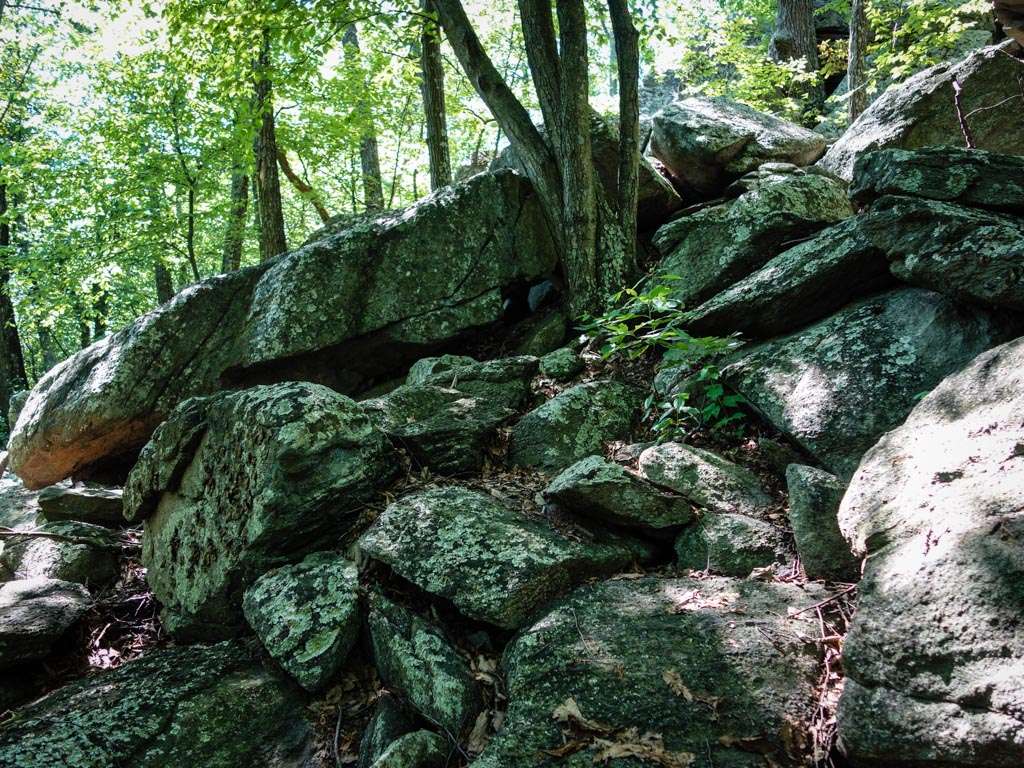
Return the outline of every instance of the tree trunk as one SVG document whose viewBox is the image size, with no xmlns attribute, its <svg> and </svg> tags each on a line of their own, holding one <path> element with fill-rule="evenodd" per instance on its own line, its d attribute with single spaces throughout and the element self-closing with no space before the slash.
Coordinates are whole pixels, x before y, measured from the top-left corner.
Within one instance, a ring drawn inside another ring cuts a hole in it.
<svg viewBox="0 0 1024 768">
<path fill-rule="evenodd" d="M 290 165 L 286 153 L 283 149 L 278 148 L 278 161 L 280 168 L 299 194 L 305 199 L 312 204 L 323 224 L 328 224 L 331 217 L 319 196 L 313 188 L 300 177 L 295 172 Z"/>
<path fill-rule="evenodd" d="M 432 190 L 449 185 L 452 179 L 445 106 L 444 75 L 440 41 L 440 30 L 433 20 L 424 22 L 421 34 L 421 89 L 425 121 L 427 146 Z M 425 14 L 434 14 L 432 0 L 422 0 L 422 7 Z"/>
<path fill-rule="evenodd" d="M 165 264 L 157 257 L 154 262 L 154 278 L 158 304 L 163 304 L 170 300 L 174 296 L 174 292 L 172 276 Z"/>
<path fill-rule="evenodd" d="M 248 203 L 248 192 L 249 180 L 242 167 L 241 163 L 235 163 L 232 168 L 231 183 L 231 204 L 224 242 L 221 271 L 225 273 L 236 270 L 240 267 L 245 237 L 245 226 Z"/>
<path fill-rule="evenodd" d="M 774 29 L 769 52 L 772 59 L 777 62 L 783 62 L 803 59 L 806 73 L 817 73 L 819 68 L 817 41 L 814 18 L 814 0 L 777 0 L 777 10 Z M 801 90 L 818 105 L 823 101 L 823 90 L 820 84 L 813 84 Z"/>
<path fill-rule="evenodd" d="M 272 94 L 272 83 L 270 77 L 270 34 L 265 30 L 262 45 L 255 69 L 255 102 L 260 118 L 259 128 L 254 141 L 255 173 L 258 190 L 260 225 L 260 244 L 261 262 L 288 251 L 283 216 L 280 183 L 277 166 L 277 151 Z"/>
<path fill-rule="evenodd" d="M 867 43 L 868 28 L 864 0 L 852 0 L 848 52 L 847 82 L 848 86 L 848 117 L 851 124 L 865 109 L 867 105 L 865 52 Z"/>
<path fill-rule="evenodd" d="M 636 267 L 636 240 L 639 185 L 640 139 L 639 106 L 639 36 L 631 17 L 627 0 L 608 0 L 613 33 L 612 41 L 617 63 L 619 100 L 619 162 L 617 192 L 617 204 L 620 224 L 625 240 L 626 251 L 624 255 L 623 274 L 617 277 L 623 281 Z"/>
<path fill-rule="evenodd" d="M 98 285 L 94 284 L 91 290 L 94 296 L 93 305 L 93 339 L 98 340 L 106 335 L 108 325 L 109 303 L 109 296 L 107 291 Z"/>
<path fill-rule="evenodd" d="M 364 195 L 364 206 L 367 211 L 379 211 L 384 209 L 383 187 L 379 156 L 378 144 L 372 117 L 368 103 L 364 100 L 358 106 L 368 124 L 360 141 L 360 156 Z M 349 24 L 344 33 L 342 41 L 347 58 L 357 59 L 359 55 L 359 46 L 358 35 L 355 24 Z"/>
<path fill-rule="evenodd" d="M 14 392 L 27 388 L 27 379 L 25 371 L 24 360 L 13 304 L 10 294 L 10 270 L 8 264 L 9 252 L 11 244 L 11 229 L 7 218 L 8 212 L 7 189 L 6 184 L 0 184 L 0 407 L 2 411 L 0 417 L 5 423 L 8 404 L 11 396 Z"/>
<path fill-rule="evenodd" d="M 188 181 L 187 196 L 187 226 L 186 249 L 187 258 L 192 271 L 193 279 L 197 282 L 202 278 L 198 266 L 195 245 L 195 204 L 196 200 L 195 179 L 190 177 Z"/>
</svg>

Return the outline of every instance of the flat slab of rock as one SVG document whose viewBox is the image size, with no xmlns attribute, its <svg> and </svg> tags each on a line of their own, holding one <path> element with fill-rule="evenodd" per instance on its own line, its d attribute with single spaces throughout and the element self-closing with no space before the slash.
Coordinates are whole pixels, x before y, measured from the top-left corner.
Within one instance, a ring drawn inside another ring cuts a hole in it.
<svg viewBox="0 0 1024 768">
<path fill-rule="evenodd" d="M 813 163 L 825 152 L 826 142 L 823 136 L 776 117 L 723 97 L 691 97 L 669 104 L 654 116 L 650 148 L 651 154 L 664 164 L 673 177 L 692 194 L 705 199 L 715 196 L 725 189 L 731 181 L 767 162 L 779 161 L 804 166 Z"/>
<path fill-rule="evenodd" d="M 883 293 L 850 306 L 830 317 L 793 334 L 741 351 L 737 362 L 723 369 L 723 379 L 769 421 L 840 478 L 850 478 L 862 456 L 884 432 L 902 423 L 920 396 L 947 375 L 967 364 L 975 355 L 1006 340 L 1013 331 L 991 313 L 959 306 L 944 296 L 920 289 L 908 288 Z"/>
<path fill-rule="evenodd" d="M 388 688 L 405 696 L 413 707 L 427 718 L 457 737 L 472 727 L 483 705 L 480 687 L 474 678 L 468 663 L 457 651 L 441 630 L 425 619 L 378 594 L 371 596 L 368 620 L 371 645 L 375 664 L 382 681 Z"/>
<path fill-rule="evenodd" d="M 855 162 L 850 189 L 850 197 L 863 205 L 885 195 L 912 196 L 1012 214 L 1024 214 L 1024 157 L 978 149 L 944 146 L 910 150 L 891 148 L 861 154 Z"/>
<path fill-rule="evenodd" d="M 125 511 L 131 520 L 146 519 L 141 550 L 149 584 L 163 606 L 164 625 L 175 636 L 218 640 L 242 628 L 242 591 L 266 571 L 300 560 L 306 554 L 331 547 L 359 521 L 361 509 L 398 473 L 397 453 L 356 402 L 319 385 L 295 382 L 264 386 L 186 401 L 158 430 L 143 451 L 127 485 Z"/>
<path fill-rule="evenodd" d="M 244 592 L 243 605 L 245 618 L 270 655 L 306 690 L 317 691 L 326 686 L 341 667 L 358 638 L 362 623 L 358 591 L 358 572 L 356 566 L 337 553 L 326 552 L 309 555 L 299 563 L 275 569 L 263 575 Z"/>
<path fill-rule="evenodd" d="M 1020 504 L 1024 482 L 1024 338 L 982 353 L 960 372 L 947 378 L 914 408 L 903 425 L 885 435 L 865 456 L 840 506 L 839 523 L 858 556 L 867 556 L 857 610 L 844 646 L 844 664 L 848 677 L 839 710 L 839 734 L 843 749 L 857 764 L 895 766 L 969 766 L 1007 768 L 1024 763 L 1024 710 L 1020 694 L 1024 681 L 1024 624 L 1021 620 L 1021 586 L 1024 581 L 1024 511 Z"/>
<path fill-rule="evenodd" d="M 594 455 L 574 464 L 558 475 L 544 491 L 545 500 L 584 518 L 592 518 L 619 525 L 661 528 L 683 525 L 693 520 L 692 504 L 679 495 L 671 493 L 648 483 L 621 465 Z"/>
<path fill-rule="evenodd" d="M 755 515 L 769 511 L 774 506 L 774 501 L 757 476 L 751 471 L 708 450 L 677 443 L 665 443 L 647 448 L 639 456 L 639 471 L 642 476 L 653 483 L 672 490 L 696 505 L 715 512 Z"/>
<path fill-rule="evenodd" d="M 50 521 L 77 521 L 112 527 L 120 527 L 125 524 L 122 501 L 122 490 L 118 488 L 108 488 L 92 486 L 54 486 L 43 489 L 39 494 L 38 502 L 43 517 Z"/>
<path fill-rule="evenodd" d="M 755 570 L 788 560 L 788 549 L 783 533 L 776 527 L 760 520 L 740 514 L 729 514 L 709 513 L 702 516 L 700 521 L 682 531 L 677 538 L 675 545 L 678 567 L 697 571 L 708 571 L 721 575 L 745 578 Z"/>
<path fill-rule="evenodd" d="M 838 511 L 846 486 L 840 479 L 822 469 L 792 463 L 785 472 L 790 505 L 789 516 L 797 551 L 808 578 L 855 582 L 859 576 L 859 562 L 854 557 L 838 526 Z"/>
<path fill-rule="evenodd" d="M 34 528 L 31 536 L 6 538 L 0 558 L 0 571 L 5 571 L 11 579 L 45 578 L 68 581 L 96 588 L 104 587 L 115 580 L 119 574 L 120 540 L 117 534 L 103 527 L 77 522 L 55 522 Z"/>
<path fill-rule="evenodd" d="M 818 660 L 813 644 L 801 639 L 816 636 L 817 626 L 804 615 L 787 618 L 787 609 L 808 607 L 820 599 L 821 590 L 720 578 L 698 580 L 645 578 L 636 580 L 612 580 L 579 589 L 518 636 L 507 649 L 503 661 L 508 683 L 509 708 L 504 726 L 473 765 L 483 768 L 533 768 L 542 754 L 545 765 L 580 766 L 602 763 L 607 756 L 612 764 L 752 768 L 765 766 L 767 756 L 780 765 L 800 764 L 798 756 L 786 752 L 814 710 Z"/>
<path fill-rule="evenodd" d="M 80 584 L 44 578 L 33 578 L 0 583 L 0 669 L 10 667 L 21 662 L 43 658 L 71 626 L 83 616 L 91 601 L 88 591 Z"/>
<path fill-rule="evenodd" d="M 682 278 L 671 283 L 672 297 L 691 307 L 751 274 L 788 246 L 854 214 L 844 185 L 826 176 L 806 173 L 795 168 L 790 171 L 761 173 L 751 188 L 732 201 L 702 209 L 664 225 L 656 234 L 654 242 L 664 256 L 655 275 L 674 275 Z"/>
<path fill-rule="evenodd" d="M 508 170 L 478 175 L 443 189 L 405 210 L 363 217 L 340 231 L 331 230 L 305 246 L 255 267 L 201 281 L 150 313 L 56 366 L 36 384 L 11 434 L 11 468 L 35 489 L 108 462 L 128 463 L 177 404 L 192 396 L 207 395 L 225 387 L 298 379 L 322 382 L 341 392 L 356 393 L 372 382 L 402 373 L 411 362 L 470 333 L 484 330 L 504 316 L 504 288 L 541 279 L 553 270 L 557 259 L 538 202 L 527 180 Z"/>
<path fill-rule="evenodd" d="M 391 567 L 399 575 L 428 592 L 450 600 L 466 616 L 511 629 L 521 626 L 547 603 L 588 577 L 613 573 L 646 556 L 643 547 L 631 541 L 614 538 L 604 541 L 584 542 L 564 536 L 545 523 L 509 509 L 489 495 L 452 485 L 413 493 L 392 503 L 358 542 L 367 555 Z"/>
<path fill-rule="evenodd" d="M 427 385 L 455 389 L 467 395 L 487 401 L 493 405 L 516 409 L 523 405 L 531 395 L 530 382 L 539 369 L 539 359 L 528 354 L 479 362 L 462 356 L 447 356 L 419 361 L 410 372 L 406 383 Z"/>
<path fill-rule="evenodd" d="M 600 453 L 606 442 L 626 438 L 637 418 L 643 401 L 643 393 L 635 387 L 615 381 L 594 381 L 577 385 L 565 390 L 525 415 L 513 427 L 509 455 L 511 463 L 551 471 L 563 468 L 589 455 Z"/>
<path fill-rule="evenodd" d="M 988 108 L 997 103 L 1019 99 L 1020 93 L 1017 79 L 1021 65 L 1010 53 L 1006 44 L 977 49 L 960 62 L 943 63 L 923 71 L 890 88 L 873 102 L 832 146 L 819 163 L 823 168 L 849 181 L 853 176 L 855 162 L 861 155 L 874 150 L 891 147 L 911 149 L 941 145 L 963 146 L 964 140 L 956 110 L 952 83 L 957 80 L 962 86 L 961 104 L 964 114 L 970 114 L 969 125 L 977 148 L 1011 154 L 1024 154 L 1024 128 L 1019 121 L 1007 121 L 1003 110 Z"/>
<path fill-rule="evenodd" d="M 6 768 L 80 768 L 121 765 L 142 768 L 194 768 L 198 766 L 223 767 L 249 765 L 270 768 L 295 768 L 312 766 L 314 733 L 303 703 L 284 682 L 265 671 L 243 645 L 231 642 L 207 647 L 198 646 L 157 649 L 114 670 L 102 672 L 77 680 L 18 712 L 0 731 L 0 764 Z"/>
</svg>

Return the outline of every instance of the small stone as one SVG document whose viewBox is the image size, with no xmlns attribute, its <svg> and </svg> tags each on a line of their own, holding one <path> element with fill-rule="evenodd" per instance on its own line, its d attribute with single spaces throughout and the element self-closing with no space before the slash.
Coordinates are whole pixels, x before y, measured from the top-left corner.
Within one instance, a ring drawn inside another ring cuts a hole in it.
<svg viewBox="0 0 1024 768">
<path fill-rule="evenodd" d="M 436 357 L 424 358 L 416 362 L 410 367 L 405 383 L 409 385 L 422 384 L 433 374 L 445 372 L 458 367 L 476 365 L 477 361 L 472 357 L 461 355 L 446 354 Z"/>
<path fill-rule="evenodd" d="M 529 355 L 521 355 L 512 357 L 499 358 L 478 363 L 474 362 L 440 371 L 425 377 L 421 384 L 455 389 L 467 395 L 481 399 L 494 406 L 517 409 L 531 396 L 530 381 L 537 372 L 539 362 L 537 358 Z"/>
<path fill-rule="evenodd" d="M 859 566 L 839 528 L 837 514 L 846 486 L 839 478 L 822 470 L 805 465 L 793 464 L 787 468 L 786 475 L 790 507 L 789 517 L 799 557 L 808 578 L 841 581 L 856 581 L 859 575 Z"/>
<path fill-rule="evenodd" d="M 614 524 L 655 528 L 664 528 L 686 524 L 694 518 L 691 504 L 680 496 L 662 490 L 646 482 L 622 466 L 597 455 L 579 461 L 559 474 L 544 491 L 545 499 L 584 518 L 591 517 Z"/>
<path fill-rule="evenodd" d="M 762 521 L 739 514 L 719 514 L 709 513 L 702 517 L 700 522 L 684 530 L 677 539 L 675 547 L 679 567 L 698 571 L 706 569 L 714 573 L 737 577 L 748 577 L 753 570 L 786 560 L 787 550 L 783 534 L 775 527 Z"/>
<path fill-rule="evenodd" d="M 123 515 L 122 490 L 117 488 L 67 486 L 51 486 L 40 492 L 38 500 L 42 516 L 49 521 L 77 521 L 112 527 L 124 526 L 125 522 Z"/>
<path fill-rule="evenodd" d="M 768 512 L 775 504 L 755 473 L 706 449 L 670 442 L 651 447 L 640 455 L 639 464 L 640 474 L 651 482 L 672 490 L 693 503 L 715 512 L 733 512 L 752 515 Z"/>
<path fill-rule="evenodd" d="M 355 565 L 336 553 L 323 552 L 310 555 L 298 564 L 278 568 L 261 576 L 244 594 L 243 609 L 246 619 L 270 655 L 306 690 L 317 691 L 326 686 L 341 666 L 358 638 L 361 622 L 358 594 L 358 572 Z"/>
<path fill-rule="evenodd" d="M 551 352 L 540 359 L 540 372 L 545 376 L 557 382 L 564 382 L 569 381 L 585 369 L 585 364 L 578 351 L 573 346 L 566 346 Z"/>
<path fill-rule="evenodd" d="M 446 636 L 436 627 L 421 617 L 378 594 L 372 594 L 368 620 L 373 654 L 378 673 L 385 685 L 405 696 L 417 711 L 456 737 L 471 727 L 483 705 L 480 689 L 465 659 L 460 656 Z"/>
<path fill-rule="evenodd" d="M 420 730 L 402 736 L 389 746 L 385 752 L 372 764 L 372 768 L 444 768 L 452 751 L 447 741 L 439 735 L 425 730 Z"/>
<path fill-rule="evenodd" d="M 90 606 L 89 592 L 80 584 L 45 578 L 31 578 L 0 583 L 0 670 L 25 661 L 44 658 L 53 646 Z"/>
<path fill-rule="evenodd" d="M 358 767 L 363 768 L 370 768 L 392 743 L 404 735 L 417 729 L 413 716 L 394 694 L 385 691 L 378 698 L 374 712 L 363 733 L 360 745 Z"/>
<path fill-rule="evenodd" d="M 33 529 L 34 536 L 8 538 L 0 556 L 0 565 L 8 571 L 13 579 L 47 578 L 73 582 L 95 588 L 105 587 L 119 576 L 120 541 L 117 534 L 104 527 L 83 523 L 68 521 L 45 524 Z"/>
<path fill-rule="evenodd" d="M 517 326 L 513 332 L 516 353 L 522 355 L 543 356 L 557 349 L 565 342 L 567 330 L 569 326 L 566 316 L 561 309 L 553 309 L 546 312 L 542 311 L 522 321 Z"/>
</svg>

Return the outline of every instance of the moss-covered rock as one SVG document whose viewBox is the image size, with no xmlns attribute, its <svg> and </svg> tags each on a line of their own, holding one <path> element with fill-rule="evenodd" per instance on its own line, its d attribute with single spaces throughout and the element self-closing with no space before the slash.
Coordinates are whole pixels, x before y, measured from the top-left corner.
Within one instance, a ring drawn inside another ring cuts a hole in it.
<svg viewBox="0 0 1024 768">
<path fill-rule="evenodd" d="M 91 602 L 88 591 L 82 585 L 48 578 L 30 578 L 0 583 L 0 669 L 11 667 L 25 661 L 43 658 L 72 625 L 83 616 Z"/>
<path fill-rule="evenodd" d="M 98 768 L 102 766 L 131 766 L 135 768 L 233 768 L 246 765 L 274 768 L 312 768 L 312 726 L 307 720 L 302 701 L 283 682 L 264 670 L 243 645 L 230 642 L 213 646 L 158 649 L 115 670 L 97 673 L 69 684 L 17 713 L 0 731 L 0 766 L 7 768 Z"/>
<path fill-rule="evenodd" d="M 37 497 L 42 516 L 49 521 L 76 521 L 115 527 L 124 525 L 121 489 L 96 486 L 61 486 L 46 487 Z"/>
<path fill-rule="evenodd" d="M 678 567 L 697 571 L 708 570 L 717 574 L 745 578 L 755 569 L 785 561 L 788 554 L 784 536 L 780 530 L 765 522 L 740 514 L 724 514 L 711 513 L 703 515 L 698 523 L 683 530 L 676 540 L 675 547 Z"/>
<path fill-rule="evenodd" d="M 316 691 L 327 685 L 343 663 L 358 638 L 361 622 L 358 591 L 358 572 L 355 565 L 336 553 L 325 552 L 311 554 L 299 563 L 275 569 L 263 575 L 244 592 L 243 605 L 245 618 L 272 657 L 307 690 Z"/>
<path fill-rule="evenodd" d="M 557 382 L 565 382 L 572 379 L 584 370 L 585 364 L 577 349 L 573 346 L 566 346 L 555 350 L 543 356 L 540 361 L 540 372 L 545 376 Z"/>
<path fill-rule="evenodd" d="M 455 649 L 451 642 L 440 629 L 411 611 L 376 593 L 370 599 L 368 622 L 374 660 L 378 673 L 385 685 L 405 696 L 414 708 L 430 721 L 447 730 L 453 737 L 457 737 L 472 726 L 483 705 L 479 684 L 475 680 L 467 662 Z"/>
<path fill-rule="evenodd" d="M 372 768 L 444 768 L 453 750 L 445 739 L 437 734 L 426 730 L 420 730 L 402 736 L 392 743 L 372 765 Z"/>
<path fill-rule="evenodd" d="M 520 355 L 481 362 L 470 361 L 463 364 L 450 366 L 422 377 L 421 384 L 455 389 L 466 394 L 494 404 L 517 410 L 530 396 L 530 381 L 537 371 L 539 362 L 537 358 L 529 355 Z"/>
<path fill-rule="evenodd" d="M 367 555 L 390 566 L 395 572 L 426 591 L 452 601 L 463 614 L 510 629 L 520 627 L 549 601 L 589 577 L 614 572 L 647 555 L 646 550 L 634 542 L 617 537 L 585 542 L 563 535 L 546 523 L 510 509 L 491 496 L 456 486 L 419 490 L 392 503 L 360 540 L 360 546 Z"/>
<path fill-rule="evenodd" d="M 358 764 L 359 768 L 370 768 L 392 743 L 404 735 L 417 730 L 416 721 L 413 715 L 394 693 L 383 692 L 378 699 L 372 716 L 363 733 L 360 743 Z"/>
<path fill-rule="evenodd" d="M 405 381 L 407 385 L 423 384 L 433 374 L 452 370 L 454 368 L 475 365 L 479 362 L 470 356 L 451 354 L 447 354 L 439 356 L 424 358 L 414 363 L 410 368 Z"/>
<path fill-rule="evenodd" d="M 846 486 L 840 479 L 822 469 L 793 463 L 786 470 L 786 477 L 790 508 L 789 517 L 797 551 L 808 578 L 855 582 L 859 576 L 859 563 L 853 556 L 839 528 L 837 514 Z"/>
<path fill-rule="evenodd" d="M 513 427 L 509 457 L 514 464 L 548 470 L 558 470 L 592 454 L 601 453 L 606 442 L 627 437 L 639 413 L 644 394 L 633 386 L 614 381 L 594 381 L 574 386 L 562 392 L 527 414 Z"/>
<path fill-rule="evenodd" d="M 624 467 L 599 456 L 592 456 L 575 463 L 558 475 L 544 491 L 545 499 L 584 518 L 591 517 L 608 523 L 651 528 L 666 528 L 685 524 L 693 519 L 692 505 L 684 498 L 651 485 Z"/>
<path fill-rule="evenodd" d="M 150 586 L 163 605 L 166 629 L 179 637 L 220 638 L 242 628 L 242 591 L 267 570 L 299 560 L 312 551 L 329 548 L 358 521 L 360 511 L 396 474 L 400 466 L 394 449 L 357 403 L 323 386 L 287 382 L 186 401 L 154 435 L 131 474 L 126 495 L 126 514 L 133 519 L 145 518 L 142 556 Z"/>
<path fill-rule="evenodd" d="M 44 523 L 33 531 L 33 536 L 8 538 L 0 556 L 0 565 L 13 579 L 46 578 L 68 581 L 96 588 L 102 588 L 116 579 L 119 573 L 120 540 L 117 534 L 100 526 L 75 522 Z"/>
</svg>

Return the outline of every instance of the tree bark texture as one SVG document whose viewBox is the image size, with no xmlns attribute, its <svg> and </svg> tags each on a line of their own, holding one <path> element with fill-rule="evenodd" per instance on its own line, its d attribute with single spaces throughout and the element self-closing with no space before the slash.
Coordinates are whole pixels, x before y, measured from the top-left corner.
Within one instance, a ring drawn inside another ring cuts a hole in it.
<svg viewBox="0 0 1024 768">
<path fill-rule="evenodd" d="M 245 225 L 247 212 L 249 179 L 239 162 L 232 167 L 230 197 L 231 203 L 225 235 L 221 271 L 228 272 L 236 270 L 240 267 L 245 237 Z"/>
<path fill-rule="evenodd" d="M 378 143 L 368 103 L 364 101 L 357 105 L 368 125 L 360 141 L 360 160 L 363 182 L 364 206 L 367 211 L 379 211 L 384 209 L 383 184 L 379 156 Z M 358 35 L 355 24 L 349 24 L 344 33 L 342 41 L 347 58 L 357 59 L 360 53 Z"/>
<path fill-rule="evenodd" d="M 322 223 L 327 224 L 331 217 L 318 193 L 294 171 L 287 158 L 286 152 L 278 147 L 278 162 L 281 169 L 289 181 L 300 195 L 313 205 Z"/>
<path fill-rule="evenodd" d="M 819 68 L 817 41 L 814 18 L 814 0 L 778 0 L 774 31 L 769 52 L 772 59 L 778 63 L 803 59 L 805 63 L 805 72 L 816 73 Z M 820 83 L 803 89 L 804 93 L 818 104 L 823 100 L 823 91 Z"/>
<path fill-rule="evenodd" d="M 255 102 L 259 119 L 259 124 L 254 143 L 255 173 L 258 191 L 260 223 L 260 245 L 261 261 L 265 261 L 288 250 L 283 216 L 280 183 L 277 166 L 277 149 L 270 70 L 270 33 L 265 31 L 261 49 L 255 68 Z"/>
<path fill-rule="evenodd" d="M 449 184 L 452 180 L 450 153 L 447 129 L 444 86 L 444 73 L 440 42 L 440 30 L 436 22 L 430 20 L 423 23 L 420 42 L 421 70 L 421 90 L 425 121 L 426 135 L 432 191 Z M 432 0 L 423 0 L 422 7 L 425 14 L 434 15 Z"/>
<path fill-rule="evenodd" d="M 619 162 L 617 192 L 617 206 L 620 224 L 625 238 L 624 273 L 619 276 L 623 281 L 636 267 L 636 242 L 640 152 L 639 91 L 639 36 L 630 13 L 627 0 L 608 0 L 613 35 L 612 39 L 618 74 L 619 116 Z"/>
<path fill-rule="evenodd" d="M 14 392 L 27 388 L 27 380 L 22 349 L 13 304 L 10 293 L 10 271 L 7 261 L 11 244 L 11 230 L 8 218 L 8 201 L 6 184 L 0 184 L 0 407 L 2 411 L 0 418 L 6 423 L 7 407 L 11 396 Z"/>
<path fill-rule="evenodd" d="M 867 105 L 865 52 L 866 52 L 868 29 L 865 5 L 865 0 L 852 0 L 848 52 L 847 82 L 848 86 L 848 117 L 851 124 L 865 109 Z"/>
</svg>

